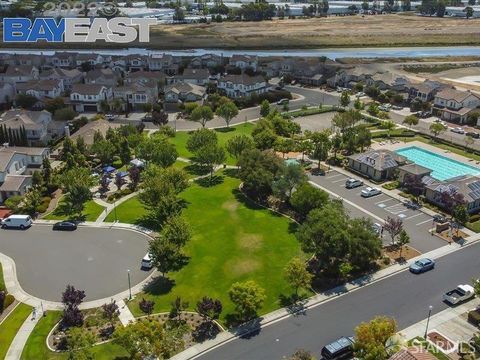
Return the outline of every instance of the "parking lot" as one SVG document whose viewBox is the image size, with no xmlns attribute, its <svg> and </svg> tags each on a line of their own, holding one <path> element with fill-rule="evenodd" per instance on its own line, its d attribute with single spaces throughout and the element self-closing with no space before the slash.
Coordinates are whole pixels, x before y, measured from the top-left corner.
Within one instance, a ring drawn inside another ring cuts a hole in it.
<svg viewBox="0 0 480 360">
<path fill-rule="evenodd" d="M 85 290 L 86 296 L 85 300 L 93 300 L 112 296 L 128 289 L 128 280 L 127 269 L 130 270 L 131 283 L 132 287 L 145 279 L 150 273 L 140 269 L 140 263 L 148 248 L 148 237 L 140 233 L 120 229 L 81 227 L 72 232 L 52 231 L 51 225 L 39 225 L 35 224 L 28 230 L 0 230 L 0 251 L 15 260 L 18 282 L 27 293 L 45 300 L 60 301 L 62 292 L 68 283 L 79 289 Z"/>
<path fill-rule="evenodd" d="M 388 216 L 402 219 L 404 227 L 410 237 L 410 246 L 423 253 L 437 248 L 446 244 L 446 242 L 431 234 L 427 231 L 432 228 L 434 223 L 432 217 L 418 210 L 413 210 L 408 208 L 400 201 L 383 193 L 369 198 L 364 198 L 360 196 L 361 191 L 368 186 L 365 185 L 352 189 L 345 188 L 345 182 L 349 177 L 336 171 L 330 171 L 324 176 L 310 176 L 310 180 L 317 184 L 332 194 L 342 199 L 345 206 L 353 217 L 364 217 L 371 218 L 373 222 L 382 224 L 384 219 Z M 384 231 L 383 238 L 384 243 L 387 244 L 391 242 L 388 234 Z"/>
</svg>

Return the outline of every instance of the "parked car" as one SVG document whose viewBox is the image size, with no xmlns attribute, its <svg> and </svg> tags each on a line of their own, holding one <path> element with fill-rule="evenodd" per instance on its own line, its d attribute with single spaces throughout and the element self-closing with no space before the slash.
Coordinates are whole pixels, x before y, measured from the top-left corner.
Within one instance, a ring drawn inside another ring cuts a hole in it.
<svg viewBox="0 0 480 360">
<path fill-rule="evenodd" d="M 428 258 L 424 258 L 418 260 L 411 264 L 409 268 L 410 272 L 417 274 L 418 274 L 434 269 L 435 265 L 435 264 L 434 260 Z"/>
<path fill-rule="evenodd" d="M 113 121 L 116 117 L 116 115 L 110 114 L 106 114 L 105 117 L 108 121 Z"/>
<path fill-rule="evenodd" d="M 321 352 L 322 358 L 328 360 L 349 359 L 353 359 L 353 351 L 354 339 L 351 337 L 342 337 L 338 339 L 327 345 L 322 348 Z"/>
<path fill-rule="evenodd" d="M 276 104 L 278 105 L 282 105 L 287 104 L 289 103 L 289 99 L 285 98 L 282 98 L 284 99 L 280 99 L 279 102 L 278 100 Z"/>
<path fill-rule="evenodd" d="M 386 112 L 390 111 L 390 106 L 387 106 L 390 104 L 383 104 L 385 105 L 381 105 L 377 108 L 380 110 Z"/>
<path fill-rule="evenodd" d="M 381 194 L 381 190 L 377 188 L 367 187 L 361 191 L 361 196 L 366 198 L 374 196 Z"/>
<path fill-rule="evenodd" d="M 381 234 L 383 226 L 379 223 L 374 223 L 372 226 L 373 231 L 377 234 Z"/>
<path fill-rule="evenodd" d="M 447 220 L 445 216 L 441 215 L 437 215 L 439 214 L 433 216 L 433 220 L 438 223 L 443 223 L 447 222 Z"/>
<path fill-rule="evenodd" d="M 362 97 L 366 95 L 364 92 L 358 92 L 356 95 L 357 98 Z"/>
<path fill-rule="evenodd" d="M 33 223 L 32 218 L 28 215 L 11 215 L 1 221 L 1 225 L 2 229 L 14 228 L 18 229 L 22 229 L 22 230 L 30 227 Z"/>
<path fill-rule="evenodd" d="M 468 300 L 474 297 L 475 294 L 474 289 L 471 285 L 459 285 L 454 289 L 449 291 L 443 295 L 443 300 L 447 302 L 452 305 L 455 305 Z"/>
<path fill-rule="evenodd" d="M 142 258 L 141 263 L 141 268 L 145 270 L 149 270 L 152 269 L 153 265 L 153 264 L 150 253 L 148 253 Z"/>
<path fill-rule="evenodd" d="M 60 221 L 62 222 L 58 222 L 53 225 L 52 230 L 65 231 L 73 231 L 77 229 L 77 224 L 73 222 L 69 221 Z"/>
<path fill-rule="evenodd" d="M 465 132 L 463 128 L 459 127 L 454 127 L 456 128 L 452 128 L 451 131 L 455 133 L 461 134 L 465 134 Z"/>
<path fill-rule="evenodd" d="M 466 132 L 465 135 L 468 136 L 472 137 L 472 138 L 476 139 L 480 138 L 480 134 L 475 132 Z"/>
<path fill-rule="evenodd" d="M 352 189 L 363 185 L 363 181 L 362 181 L 358 179 L 351 178 L 346 181 L 345 186 L 348 189 Z"/>
<path fill-rule="evenodd" d="M 418 113 L 418 117 L 423 118 L 421 119 L 427 118 L 431 116 L 431 113 L 427 111 L 423 111 Z"/>
<path fill-rule="evenodd" d="M 409 200 L 404 203 L 404 205 L 408 208 L 413 210 L 417 210 L 421 208 L 421 205 L 415 201 Z"/>
<path fill-rule="evenodd" d="M 393 104 L 392 109 L 397 110 L 402 110 L 403 108 L 403 107 L 398 105 L 394 105 Z"/>
</svg>

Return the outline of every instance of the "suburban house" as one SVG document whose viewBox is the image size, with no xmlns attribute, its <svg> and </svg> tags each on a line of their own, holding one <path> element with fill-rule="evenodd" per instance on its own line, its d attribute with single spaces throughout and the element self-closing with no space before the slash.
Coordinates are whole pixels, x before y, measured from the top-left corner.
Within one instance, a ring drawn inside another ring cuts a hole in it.
<svg viewBox="0 0 480 360">
<path fill-rule="evenodd" d="M 409 83 L 409 80 L 405 77 L 398 75 L 388 71 L 378 72 L 366 77 L 365 82 L 366 86 L 374 86 L 381 90 L 389 90 L 404 91 Z"/>
<path fill-rule="evenodd" d="M 138 110 L 143 110 L 146 104 L 152 104 L 157 103 L 158 99 L 158 89 L 157 85 L 155 81 L 151 81 L 148 83 L 134 82 L 113 88 L 113 97 L 116 98 L 122 99 L 124 106 L 129 106 L 129 109 Z"/>
<path fill-rule="evenodd" d="M 228 97 L 234 98 L 252 96 L 250 95 L 254 94 L 258 95 L 269 91 L 270 87 L 267 81 L 263 77 L 258 75 L 252 77 L 245 74 L 240 75 L 227 75 L 220 78 L 217 85 L 218 89 L 224 91 Z"/>
<path fill-rule="evenodd" d="M 429 80 L 425 80 L 424 82 L 416 84 L 410 83 L 412 84 L 407 85 L 407 90 L 409 94 L 409 99 L 414 99 L 416 98 L 424 102 L 432 101 L 434 98 L 436 93 L 447 86 L 441 83 L 434 81 Z"/>
<path fill-rule="evenodd" d="M 9 197 L 17 195 L 24 195 L 27 190 L 31 187 L 32 181 L 32 173 L 42 168 L 43 159 L 49 157 L 49 149 L 45 148 L 23 147 L 11 147 L 4 145 L 0 150 L 0 202 L 4 202 Z"/>
<path fill-rule="evenodd" d="M 353 155 L 348 157 L 348 165 L 351 170 L 376 181 L 381 181 L 391 179 L 395 174 L 398 167 L 405 164 L 408 160 L 404 157 L 399 155 L 392 151 L 381 149 Z"/>
<path fill-rule="evenodd" d="M 117 85 L 118 78 L 116 73 L 109 68 L 104 68 L 100 69 L 95 69 L 90 71 L 86 73 L 85 78 L 85 84 L 98 84 L 103 85 L 107 87 L 112 87 Z"/>
<path fill-rule="evenodd" d="M 35 80 L 39 78 L 39 70 L 35 66 L 27 65 L 16 65 L 14 66 L 8 66 L 5 73 L 0 73 L 0 81 L 7 82 L 12 84 L 16 84 L 29 81 L 31 80 Z"/>
<path fill-rule="evenodd" d="M 31 144 L 46 144 L 48 140 L 64 135 L 65 130 L 64 129 L 66 123 L 62 122 L 53 121 L 51 113 L 45 110 L 41 111 L 31 111 L 20 109 L 13 109 L 7 111 L 0 115 L 0 126 L 5 126 L 14 130 L 18 130 L 24 127 L 26 131 L 27 138 Z"/>
<path fill-rule="evenodd" d="M 140 83 L 147 84 L 153 82 L 157 83 L 157 87 L 161 87 L 162 89 L 166 82 L 166 76 L 164 73 L 156 71 L 137 71 L 135 72 L 129 73 L 125 79 L 125 83 L 134 83 L 138 82 Z"/>
<path fill-rule="evenodd" d="M 469 91 L 461 91 L 454 89 L 444 89 L 436 94 L 434 99 L 433 112 L 440 115 L 442 119 L 449 121 L 456 121 L 461 124 L 465 122 L 469 114 L 475 109 L 480 106 L 480 96 Z"/>
<path fill-rule="evenodd" d="M 45 60 L 43 56 L 42 55 L 38 56 L 33 56 L 29 54 L 11 54 L 13 55 L 6 57 L 2 62 L 2 59 L 0 59 L 0 63 L 1 63 L 14 66 L 23 65 L 34 66 L 40 69 L 43 65 Z"/>
<path fill-rule="evenodd" d="M 182 75 L 177 75 L 167 78 L 167 84 L 182 83 L 186 83 L 204 86 L 209 82 L 210 72 L 206 69 L 198 69 L 186 68 Z"/>
<path fill-rule="evenodd" d="M 72 104 L 77 112 L 99 112 L 100 110 L 99 102 L 103 100 L 107 100 L 108 101 L 112 99 L 112 88 L 99 84 L 74 84 L 70 95 L 70 99 Z"/>
<path fill-rule="evenodd" d="M 457 177 L 441 182 L 435 182 L 425 187 L 425 196 L 428 201 L 441 207 L 445 207 L 444 198 L 444 193 L 451 195 L 458 194 L 462 194 L 464 199 L 466 202 L 466 206 L 469 213 L 477 213 L 480 209 L 480 176 L 465 175 Z"/>
<path fill-rule="evenodd" d="M 415 163 L 409 163 L 398 168 L 398 180 L 400 184 L 404 184 L 406 176 L 407 177 L 414 178 L 418 180 L 422 180 L 425 176 L 429 177 L 432 171 L 432 170 L 422 166 Z"/>
<path fill-rule="evenodd" d="M 15 89 L 13 84 L 5 82 L 0 82 L 0 104 L 5 104 L 3 103 L 11 102 L 15 97 Z"/>
<path fill-rule="evenodd" d="M 17 94 L 27 94 L 35 97 L 39 100 L 45 98 L 53 98 L 61 96 L 64 90 L 63 80 L 59 79 L 44 79 L 40 80 L 35 80 L 29 81 L 25 83 L 21 83 L 16 85 Z"/>
<path fill-rule="evenodd" d="M 148 69 L 151 71 L 161 71 L 170 76 L 175 75 L 178 71 L 178 64 L 174 62 L 175 58 L 171 55 L 163 54 L 153 54 L 148 57 L 147 61 Z"/>
<path fill-rule="evenodd" d="M 80 53 L 76 55 L 75 62 L 77 67 L 80 67 L 82 64 L 87 63 L 91 66 L 93 67 L 101 64 L 105 61 L 104 60 L 103 56 L 99 54 L 89 53 Z"/>
<path fill-rule="evenodd" d="M 165 91 L 165 109 L 170 110 L 175 109 L 176 105 L 183 102 L 196 102 L 203 103 L 207 96 L 206 88 L 198 85 L 183 83 L 179 83 L 166 86 Z"/>
<path fill-rule="evenodd" d="M 147 61 L 145 57 L 144 56 L 136 55 L 128 55 L 124 58 L 126 59 L 127 69 L 129 71 L 135 71 L 144 70 L 147 66 Z"/>
<path fill-rule="evenodd" d="M 47 59 L 47 62 L 54 67 L 67 68 L 73 68 L 77 65 L 75 60 L 77 53 L 67 52 L 56 52 L 54 55 Z"/>
<path fill-rule="evenodd" d="M 258 57 L 256 56 L 244 55 L 232 55 L 232 56 L 229 60 L 229 64 L 230 66 L 239 68 L 243 70 L 249 68 L 256 72 L 257 68 L 258 62 Z"/>
<path fill-rule="evenodd" d="M 71 90 L 73 84 L 82 82 L 84 75 L 83 73 L 76 69 L 71 69 L 53 68 L 55 69 L 48 70 L 40 73 L 40 79 L 57 80 L 63 80 L 63 83 L 65 90 Z"/>
<path fill-rule="evenodd" d="M 217 66 L 223 65 L 223 57 L 213 54 L 206 54 L 193 58 L 190 62 L 189 66 L 193 68 L 213 68 Z"/>
</svg>

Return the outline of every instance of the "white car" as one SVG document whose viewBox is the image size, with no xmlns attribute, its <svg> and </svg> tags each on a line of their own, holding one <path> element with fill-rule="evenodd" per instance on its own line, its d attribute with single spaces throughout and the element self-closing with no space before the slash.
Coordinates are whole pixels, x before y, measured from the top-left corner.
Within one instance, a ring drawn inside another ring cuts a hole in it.
<svg viewBox="0 0 480 360">
<path fill-rule="evenodd" d="M 363 185 L 363 181 L 357 179 L 351 178 L 346 181 L 345 186 L 348 189 L 352 189 Z"/>
<path fill-rule="evenodd" d="M 367 187 L 361 191 L 361 196 L 366 198 L 374 196 L 381 194 L 381 190 L 377 188 Z"/>
<path fill-rule="evenodd" d="M 150 253 L 147 253 L 142 259 L 141 264 L 141 268 L 145 270 L 149 270 L 153 268 L 153 264 Z"/>
<path fill-rule="evenodd" d="M 451 304 L 452 306 L 470 299 L 474 297 L 475 293 L 474 288 L 470 285 L 460 285 L 456 287 L 458 288 L 452 289 L 454 290 L 449 291 L 443 295 L 443 300 Z"/>
<path fill-rule="evenodd" d="M 25 229 L 31 227 L 33 223 L 32 218 L 28 215 L 11 215 L 1 221 L 1 225 L 2 229 Z"/>
<path fill-rule="evenodd" d="M 455 133 L 462 134 L 466 133 L 465 132 L 464 129 L 460 127 L 455 127 L 457 128 L 452 128 L 451 131 Z"/>
</svg>

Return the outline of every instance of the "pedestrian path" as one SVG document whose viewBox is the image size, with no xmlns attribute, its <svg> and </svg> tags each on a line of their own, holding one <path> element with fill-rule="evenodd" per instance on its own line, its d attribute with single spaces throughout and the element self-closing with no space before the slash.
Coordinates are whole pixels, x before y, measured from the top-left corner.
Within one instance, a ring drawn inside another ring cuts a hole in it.
<svg viewBox="0 0 480 360">
<path fill-rule="evenodd" d="M 29 337 L 35 326 L 43 315 L 44 314 L 38 311 L 39 307 L 37 305 L 34 309 L 31 315 L 24 322 L 18 331 L 13 340 L 11 344 L 6 355 L 5 360 L 19 360 L 23 351 L 23 349 Z"/>
<path fill-rule="evenodd" d="M 119 300 L 117 303 L 120 312 L 119 315 L 119 319 L 124 327 L 125 326 L 127 325 L 131 322 L 135 322 L 135 318 L 128 307 L 125 303 L 124 300 Z"/>
<path fill-rule="evenodd" d="M 95 222 L 98 223 L 103 223 L 106 218 L 111 211 L 115 209 L 115 207 L 135 196 L 138 195 L 138 191 L 129 194 L 121 198 L 113 203 L 109 203 L 103 200 L 104 199 L 95 198 L 94 201 L 99 205 L 105 208 L 105 209 L 96 220 Z"/>
</svg>

